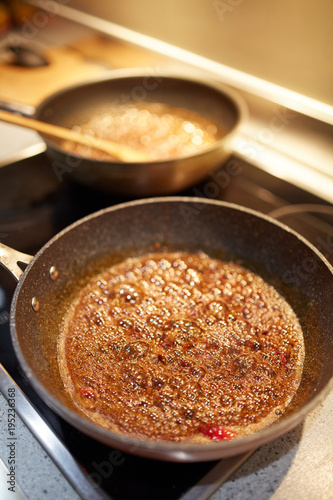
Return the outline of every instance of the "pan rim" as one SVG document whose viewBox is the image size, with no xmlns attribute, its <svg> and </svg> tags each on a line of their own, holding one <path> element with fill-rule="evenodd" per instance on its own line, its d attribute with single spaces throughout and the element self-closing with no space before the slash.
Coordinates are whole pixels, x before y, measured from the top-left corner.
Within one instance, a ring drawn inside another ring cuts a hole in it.
<svg viewBox="0 0 333 500">
<path fill-rule="evenodd" d="M 281 222 L 255 210 L 233 203 L 196 197 L 180 196 L 166 196 L 142 199 L 126 202 L 102 209 L 78 220 L 61 231 L 47 242 L 36 254 L 25 270 L 15 290 L 11 307 L 10 320 L 10 329 L 13 346 L 21 366 L 29 381 L 38 394 L 49 407 L 68 422 L 92 437 L 97 438 L 109 446 L 113 446 L 123 451 L 130 452 L 129 448 L 134 449 L 136 455 L 165 461 L 188 462 L 206 461 L 230 457 L 256 448 L 279 437 L 292 429 L 304 420 L 304 418 L 324 400 L 333 387 L 333 374 L 322 389 L 315 395 L 306 404 L 293 414 L 265 429 L 257 433 L 232 441 L 199 444 L 159 442 L 144 440 L 113 433 L 78 415 L 58 401 L 34 376 L 21 350 L 16 332 L 15 311 L 20 291 L 24 284 L 25 279 L 34 263 L 43 255 L 44 251 L 65 234 L 88 221 L 107 213 L 141 205 L 160 203 L 171 203 L 189 202 L 221 206 L 256 216 L 269 222 L 292 234 L 312 251 L 321 260 L 333 276 L 333 267 L 315 246 L 309 242 L 301 235 Z"/>
<path fill-rule="evenodd" d="M 57 91 L 46 97 L 35 109 L 34 116 L 38 116 L 41 110 L 52 100 L 78 88 L 88 87 L 94 84 L 117 80 L 137 78 L 146 78 L 155 77 L 173 80 L 177 80 L 196 84 L 219 93 L 233 105 L 237 114 L 237 117 L 233 126 L 222 138 L 217 140 L 213 145 L 198 151 L 197 153 L 164 159 L 152 159 L 143 163 L 149 165 L 164 165 L 170 163 L 189 159 L 200 156 L 220 148 L 235 135 L 241 124 L 247 120 L 249 113 L 248 107 L 243 97 L 237 91 L 225 84 L 194 70 L 177 69 L 173 69 L 169 71 L 165 68 L 158 70 L 151 68 L 140 70 L 137 68 L 125 68 L 110 70 L 94 77 L 90 78 L 84 82 L 72 84 L 63 89 Z M 123 168 L 127 169 L 134 165 L 139 167 L 143 162 L 131 162 L 107 161 L 96 158 L 90 158 L 78 155 L 70 152 L 69 155 L 78 160 L 83 160 L 87 162 L 95 162 L 100 165 L 112 163 L 112 165 L 121 164 Z M 50 144 L 57 153 L 67 153 L 57 143 L 48 138 L 44 134 L 40 134 L 47 145 Z"/>
</svg>

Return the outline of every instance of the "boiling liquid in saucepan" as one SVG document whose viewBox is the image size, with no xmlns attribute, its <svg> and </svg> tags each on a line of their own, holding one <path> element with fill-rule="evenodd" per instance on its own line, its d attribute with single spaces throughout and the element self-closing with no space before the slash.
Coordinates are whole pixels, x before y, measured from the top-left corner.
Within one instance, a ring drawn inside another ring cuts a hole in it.
<svg viewBox="0 0 333 500">
<path fill-rule="evenodd" d="M 205 255 L 180 252 L 155 254 L 126 260 L 101 273 L 82 290 L 67 318 L 59 346 L 59 364 L 65 386 L 75 404 L 91 419 L 97 423 L 116 432 L 142 438 L 180 442 L 204 442 L 211 439 L 228 439 L 240 437 L 262 429 L 280 416 L 293 397 L 299 385 L 304 357 L 304 345 L 302 332 L 298 319 L 289 305 L 276 290 L 256 274 L 233 263 L 220 262 Z"/>
<path fill-rule="evenodd" d="M 192 155 L 212 145 L 225 134 L 222 130 L 218 130 L 216 126 L 204 117 L 195 112 L 180 108 L 173 108 L 165 104 L 157 103 L 131 103 L 115 105 L 95 113 L 85 121 L 79 118 L 74 129 L 86 135 L 91 135 L 129 146 L 137 150 L 149 154 L 152 159 L 164 160 L 170 158 Z M 69 141 L 63 141 L 60 146 L 65 150 L 81 156 L 103 160 L 110 160 L 110 156 L 106 153 L 101 152 L 80 144 L 75 144 Z"/>
</svg>

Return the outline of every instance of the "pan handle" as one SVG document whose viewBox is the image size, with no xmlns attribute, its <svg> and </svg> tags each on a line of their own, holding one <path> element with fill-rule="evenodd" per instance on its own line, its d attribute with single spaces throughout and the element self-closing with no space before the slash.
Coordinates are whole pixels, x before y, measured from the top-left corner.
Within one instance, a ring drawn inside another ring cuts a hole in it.
<svg viewBox="0 0 333 500">
<path fill-rule="evenodd" d="M 14 278 L 15 278 L 18 282 L 23 272 L 22 267 L 21 269 L 20 264 L 24 266 L 29 264 L 29 263 L 33 258 L 33 256 L 20 252 L 11 248 L 7 246 L 0 242 L 0 264 L 11 273 Z"/>
<path fill-rule="evenodd" d="M 33 106 L 26 104 L 14 102 L 8 102 L 0 99 L 0 109 L 14 113 L 24 116 L 29 117 L 33 117 L 35 113 L 35 109 Z"/>
</svg>

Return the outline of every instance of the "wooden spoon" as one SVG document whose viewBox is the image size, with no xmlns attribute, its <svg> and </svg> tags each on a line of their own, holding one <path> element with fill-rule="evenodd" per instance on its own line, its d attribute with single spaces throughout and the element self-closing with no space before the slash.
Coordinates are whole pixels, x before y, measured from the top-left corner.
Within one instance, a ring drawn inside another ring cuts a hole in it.
<svg viewBox="0 0 333 500">
<path fill-rule="evenodd" d="M 152 159 L 148 154 L 141 152 L 122 144 L 115 143 L 111 141 L 96 137 L 87 136 L 81 133 L 62 127 L 12 113 L 4 110 L 0 110 L 0 120 L 34 130 L 43 134 L 60 139 L 66 140 L 81 144 L 109 154 L 124 162 L 142 162 L 149 161 Z"/>
</svg>

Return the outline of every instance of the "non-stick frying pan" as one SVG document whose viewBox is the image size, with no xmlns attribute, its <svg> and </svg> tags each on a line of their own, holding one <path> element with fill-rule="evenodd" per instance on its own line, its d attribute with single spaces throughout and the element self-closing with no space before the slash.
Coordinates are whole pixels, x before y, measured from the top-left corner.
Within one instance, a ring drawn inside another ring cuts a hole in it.
<svg viewBox="0 0 333 500">
<path fill-rule="evenodd" d="M 106 444 L 124 451 L 155 459 L 178 461 L 206 461 L 236 455 L 255 448 L 295 427 L 325 396 L 333 384 L 333 307 L 333 269 L 317 250 L 296 233 L 270 218 L 239 206 L 221 202 L 197 198 L 169 197 L 135 201 L 115 206 L 93 214 L 75 223 L 56 236 L 32 258 L 2 246 L 0 252 L 2 262 L 18 279 L 21 272 L 17 263 L 31 261 L 21 276 L 13 298 L 11 313 L 11 336 L 18 359 L 32 385 L 44 401 L 59 415 L 81 431 Z M 155 443 L 117 435 L 93 423 L 77 411 L 64 391 L 57 364 L 57 340 L 63 317 L 70 304 L 78 286 L 83 284 L 88 277 L 105 265 L 127 257 L 154 251 L 156 243 L 169 250 L 203 250 L 213 257 L 236 260 L 259 274 L 275 287 L 291 304 L 299 318 L 304 331 L 306 351 L 304 371 L 299 390 L 282 418 L 265 430 L 247 437 L 227 442 L 199 444 Z"/>
<path fill-rule="evenodd" d="M 137 102 L 142 103 L 156 102 L 193 111 L 204 117 L 223 131 L 215 144 L 196 154 L 159 161 L 124 163 L 117 161 L 104 161 L 78 156 L 62 149 L 61 144 L 43 134 L 47 146 L 46 153 L 50 156 L 55 174 L 60 181 L 66 176 L 70 176 L 77 181 L 99 190 L 138 197 L 157 195 L 166 195 L 181 191 L 197 183 L 222 164 L 231 154 L 233 137 L 246 113 L 246 106 L 238 94 L 228 87 L 202 79 L 195 74 L 160 72 L 153 69 L 145 71 L 139 70 L 115 70 L 88 82 L 74 85 L 63 89 L 43 100 L 35 111 L 33 117 L 38 120 L 69 128 L 85 123 L 94 115 L 109 113 L 113 105 Z"/>
</svg>

